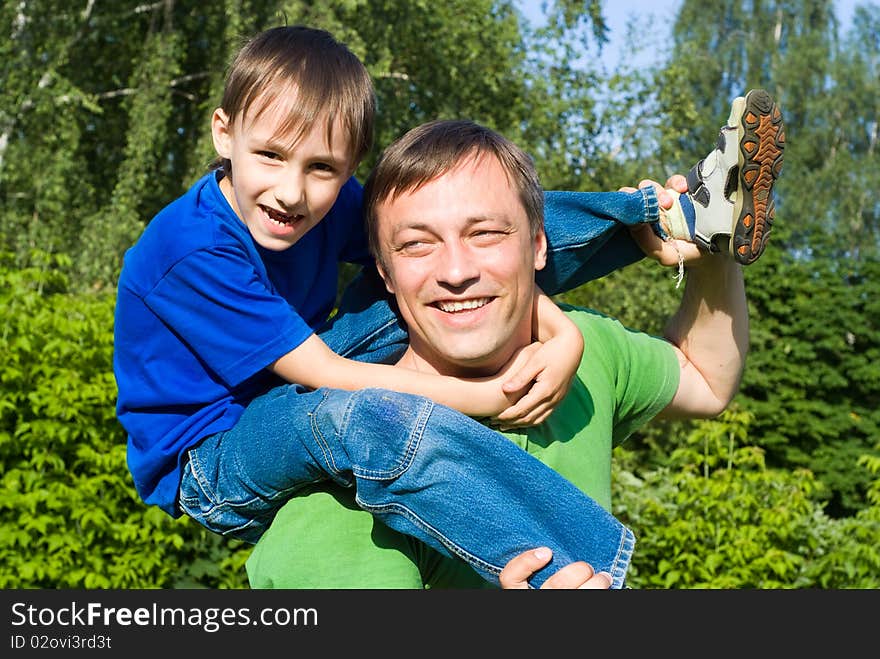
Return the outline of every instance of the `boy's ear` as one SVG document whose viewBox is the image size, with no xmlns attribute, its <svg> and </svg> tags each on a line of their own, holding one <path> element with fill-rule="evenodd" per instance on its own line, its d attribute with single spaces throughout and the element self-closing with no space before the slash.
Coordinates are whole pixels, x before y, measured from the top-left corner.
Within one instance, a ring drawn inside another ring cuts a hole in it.
<svg viewBox="0 0 880 659">
<path fill-rule="evenodd" d="M 232 149 L 231 128 L 228 116 L 222 108 L 217 108 L 213 113 L 211 122 L 212 136 L 215 149 L 218 155 L 222 158 L 230 159 Z"/>
</svg>

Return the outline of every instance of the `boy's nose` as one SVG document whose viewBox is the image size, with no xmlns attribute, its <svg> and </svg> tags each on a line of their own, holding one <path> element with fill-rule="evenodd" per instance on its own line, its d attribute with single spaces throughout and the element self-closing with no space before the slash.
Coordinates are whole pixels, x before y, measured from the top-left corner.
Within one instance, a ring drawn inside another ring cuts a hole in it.
<svg viewBox="0 0 880 659">
<path fill-rule="evenodd" d="M 274 192 L 277 201 L 284 207 L 287 212 L 304 205 L 306 196 L 304 181 L 302 176 L 296 173 L 286 173 L 275 187 Z"/>
</svg>

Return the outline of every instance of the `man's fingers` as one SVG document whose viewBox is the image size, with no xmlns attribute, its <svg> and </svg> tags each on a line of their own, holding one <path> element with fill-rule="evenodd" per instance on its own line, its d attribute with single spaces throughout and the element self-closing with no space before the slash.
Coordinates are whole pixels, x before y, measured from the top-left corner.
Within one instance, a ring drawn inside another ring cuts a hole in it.
<svg viewBox="0 0 880 659">
<path fill-rule="evenodd" d="M 586 562 L 580 561 L 565 566 L 554 573 L 542 584 L 541 589 L 609 589 L 611 585 L 611 575 L 605 572 L 595 573 L 592 567 Z M 546 546 L 522 553 L 510 560 L 499 575 L 500 584 L 503 589 L 529 589 L 528 579 L 536 572 L 547 565 L 552 556 L 552 551 Z"/>
<path fill-rule="evenodd" d="M 655 234 L 651 227 L 645 224 L 641 224 L 630 227 L 631 236 L 647 256 L 665 266 L 678 266 L 680 256 L 684 263 L 700 259 L 702 254 L 699 248 L 695 243 L 679 240 L 666 241 Z"/>
<path fill-rule="evenodd" d="M 612 578 L 610 574 L 606 572 L 601 572 L 594 575 L 585 583 L 578 587 L 580 589 L 599 589 L 606 590 L 610 589 L 612 582 Z"/>
<path fill-rule="evenodd" d="M 508 562 L 498 577 L 503 589 L 529 589 L 528 580 L 532 574 L 545 566 L 553 556 L 550 548 L 541 547 L 534 550 L 525 552 L 515 557 Z"/>
<path fill-rule="evenodd" d="M 685 176 L 678 174 L 674 174 L 668 178 L 665 187 L 673 189 L 680 193 L 685 193 L 688 189 L 687 180 Z"/>
<path fill-rule="evenodd" d="M 610 574 L 604 572 L 596 574 L 590 565 L 585 562 L 581 561 L 567 565 L 556 572 L 547 579 L 540 589 L 609 589 L 611 584 Z"/>
</svg>

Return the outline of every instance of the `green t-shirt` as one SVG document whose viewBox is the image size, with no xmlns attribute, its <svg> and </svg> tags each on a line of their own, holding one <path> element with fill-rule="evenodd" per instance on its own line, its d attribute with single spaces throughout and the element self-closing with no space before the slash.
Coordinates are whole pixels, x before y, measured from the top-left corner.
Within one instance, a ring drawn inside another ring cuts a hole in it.
<svg viewBox="0 0 880 659">
<path fill-rule="evenodd" d="M 634 431 L 649 421 L 671 401 L 679 384 L 679 364 L 671 345 L 662 339 L 627 329 L 618 321 L 593 311 L 560 305 L 583 332 L 585 345 L 583 357 L 567 397 L 541 426 L 503 434 L 572 482 L 606 509 L 611 510 L 611 450 Z M 354 490 L 331 484 L 313 488 L 307 495 L 295 497 L 282 508 L 247 560 L 246 567 L 251 588 L 480 588 L 490 586 L 461 560 L 448 558 L 408 536 L 393 531 L 354 504 Z"/>
</svg>

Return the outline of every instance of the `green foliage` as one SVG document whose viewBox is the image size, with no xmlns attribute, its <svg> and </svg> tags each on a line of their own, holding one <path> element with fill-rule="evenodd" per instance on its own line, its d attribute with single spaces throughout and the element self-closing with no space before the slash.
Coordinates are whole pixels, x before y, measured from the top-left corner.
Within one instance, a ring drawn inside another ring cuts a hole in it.
<svg viewBox="0 0 880 659">
<path fill-rule="evenodd" d="M 236 541 L 224 541 L 185 519 L 175 520 L 156 508 L 146 508 L 136 495 L 126 465 L 124 433 L 115 418 L 115 383 L 112 372 L 113 297 L 105 294 L 68 295 L 66 279 L 58 268 L 66 265 L 64 257 L 49 259 L 36 253 L 29 259 L 38 266 L 25 269 L 10 268 L 11 257 L 6 254 L 0 268 L 0 305 L 4 315 L 0 351 L 4 355 L 0 373 L 0 569 L 0 588 L 92 588 L 243 587 L 246 550 Z"/>
<path fill-rule="evenodd" d="M 124 250 L 153 215 L 200 176 L 214 157 L 208 126 L 221 92 L 226 65 L 243 38 L 271 25 L 305 23 L 329 29 L 361 56 L 375 80 L 379 107 L 375 147 L 357 172 L 363 179 L 383 146 L 417 123 L 437 117 L 468 117 L 502 130 L 532 153 L 547 189 L 606 190 L 687 171 L 711 147 L 733 97 L 756 85 L 770 90 L 784 111 L 788 140 L 771 245 L 764 257 L 745 271 L 751 310 L 751 347 L 743 383 L 732 412 L 713 422 L 655 422 L 632 437 L 618 458 L 617 504 L 640 536 L 631 583 L 640 587 L 877 587 L 880 349 L 878 296 L 880 57 L 880 11 L 875 1 L 857 6 L 852 29 L 842 35 L 828 0 L 683 2 L 677 17 L 633 16 L 630 47 L 653 54 L 653 67 L 603 71 L 597 56 L 606 34 L 600 2 L 548 1 L 545 26 L 535 30 L 523 23 L 512 0 L 326 0 L 256 0 L 84 3 L 34 0 L 0 4 L 0 237 L 3 322 L 0 382 L 0 584 L 9 587 L 243 587 L 246 548 L 143 505 L 134 493 L 125 462 L 125 437 L 115 418 L 112 370 L 112 290 Z M 658 334 L 680 298 L 669 272 L 646 260 L 559 298 L 618 316 L 628 326 Z M 657 44 L 656 20 L 675 20 L 671 41 Z"/>
<path fill-rule="evenodd" d="M 853 518 L 834 520 L 825 515 L 817 498 L 821 485 L 808 470 L 767 470 L 761 449 L 747 445 L 752 418 L 747 412 L 730 410 L 716 420 L 699 422 L 682 447 L 672 451 L 670 465 L 638 475 L 619 467 L 615 474 L 615 513 L 632 527 L 638 538 L 628 582 L 633 588 L 880 588 L 880 526 L 877 506 Z"/>
<path fill-rule="evenodd" d="M 770 258 L 747 272 L 753 322 L 751 350 L 739 401 L 755 414 L 753 441 L 767 451 L 768 462 L 776 467 L 807 467 L 828 486 L 829 512 L 837 516 L 850 513 L 864 506 L 868 475 L 852 466 L 859 456 L 869 452 L 880 435 L 880 373 L 876 367 L 880 352 L 880 306 L 880 263 L 842 259 L 833 264 L 798 261 L 788 264 Z M 761 281 L 773 281 L 773 286 L 762 286 Z"/>
</svg>

